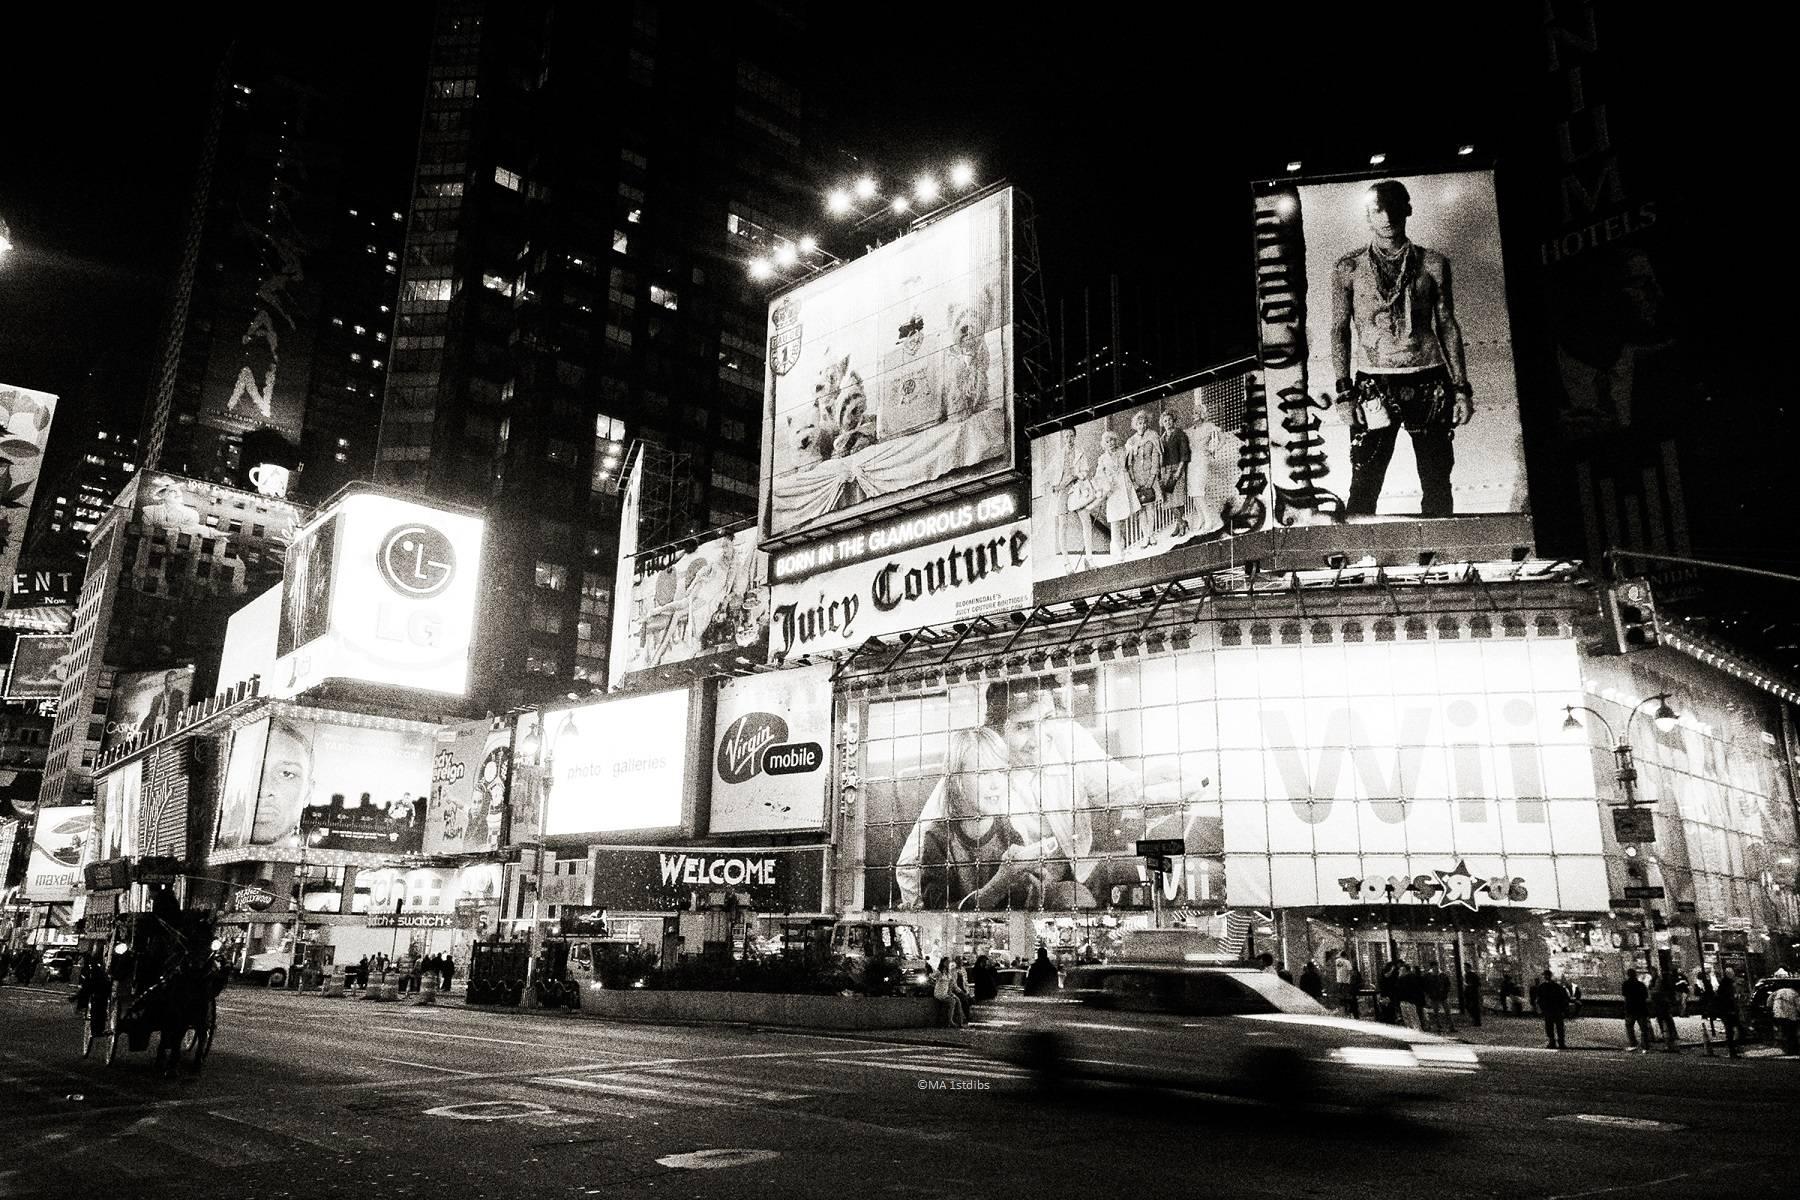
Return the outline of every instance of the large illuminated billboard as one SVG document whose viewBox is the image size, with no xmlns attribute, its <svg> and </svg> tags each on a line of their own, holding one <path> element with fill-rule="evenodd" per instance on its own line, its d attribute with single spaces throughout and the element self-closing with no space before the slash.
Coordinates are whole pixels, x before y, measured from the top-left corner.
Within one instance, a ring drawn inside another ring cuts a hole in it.
<svg viewBox="0 0 1800 1200">
<path fill-rule="evenodd" d="M 1403 517 L 1438 517 L 1527 511 L 1518 403 L 1493 175 L 1486 170 L 1321 182 L 1267 181 L 1254 188 L 1256 305 L 1260 361 L 1243 428 L 1244 465 L 1228 530 L 1239 533 L 1280 526 Z"/>
<path fill-rule="evenodd" d="M 485 523 L 482 518 L 376 492 L 357 492 L 346 495 L 298 535 L 288 560 L 274 686 L 275 695 L 293 695 L 328 679 L 352 680 L 455 695 L 465 692 L 479 597 Z"/>
<path fill-rule="evenodd" d="M 16 573 L 42 465 L 43 457 L 59 397 L 53 394 L 0 384 L 0 579 L 11 583 Z"/>
<path fill-rule="evenodd" d="M 97 807 L 99 811 L 100 848 L 95 858 L 110 859 L 139 856 L 142 815 L 144 757 L 139 757 L 97 779 Z"/>
<path fill-rule="evenodd" d="M 762 466 L 763 531 L 770 539 L 782 539 L 843 525 L 857 517 L 1014 468 L 1013 195 L 1008 189 L 983 199 L 776 298 L 771 305 Z"/>
<path fill-rule="evenodd" d="M 107 712 L 106 728 L 101 745 L 102 752 L 124 740 L 141 733 L 153 739 L 173 729 L 177 717 L 192 699 L 195 669 L 191 664 L 183 667 L 151 671 L 122 673 L 116 678 Z"/>
<path fill-rule="evenodd" d="M 830 663 L 727 680 L 718 689 L 712 742 L 709 832 L 713 834 L 807 830 L 824 828 L 832 746 L 832 710 L 831 667 Z"/>
<path fill-rule="evenodd" d="M 625 623 L 624 636 L 614 642 L 623 656 L 613 677 L 721 654 L 741 655 L 753 662 L 767 657 L 768 607 L 767 556 L 756 548 L 756 530 L 744 529 L 731 534 L 716 534 L 635 556 L 629 568 L 621 566 L 620 581 L 629 578 L 629 592 L 622 594 L 615 620 Z"/>
<path fill-rule="evenodd" d="M 94 808 L 91 804 L 40 808 L 35 821 L 29 860 L 22 895 L 25 901 L 67 903 L 82 891 L 81 868 L 90 857 L 88 844 L 92 836 Z"/>
<path fill-rule="evenodd" d="M 303 836 L 307 845 L 323 849 L 413 852 L 421 850 L 432 768 L 433 741 L 424 728 L 385 728 L 347 724 L 294 712 L 280 712 L 236 732 L 227 767 L 217 844 L 221 848 L 252 846 L 295 846 Z"/>
<path fill-rule="evenodd" d="M 543 835 L 552 836 L 671 829 L 685 824 L 690 731 L 690 692 L 682 689 L 637 695 L 542 714 L 542 777 Z"/>
<path fill-rule="evenodd" d="M 487 720 L 477 720 L 440 730 L 436 736 L 423 848 L 426 854 L 457 854 L 497 850 L 502 838 L 513 729 Z"/>
<path fill-rule="evenodd" d="M 12 664 L 7 677 L 5 698 L 11 700 L 38 700 L 58 698 L 67 675 L 66 657 L 73 638 L 67 635 L 20 635 L 15 642 Z"/>
</svg>

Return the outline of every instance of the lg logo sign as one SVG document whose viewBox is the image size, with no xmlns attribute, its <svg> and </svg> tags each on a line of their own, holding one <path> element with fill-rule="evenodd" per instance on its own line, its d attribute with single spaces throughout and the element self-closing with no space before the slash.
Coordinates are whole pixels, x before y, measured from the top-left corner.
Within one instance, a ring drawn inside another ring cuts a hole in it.
<svg viewBox="0 0 1800 1200">
<path fill-rule="evenodd" d="M 399 525 L 383 539 L 377 558 L 377 565 L 385 581 L 398 593 L 411 599 L 431 599 L 448 588 L 455 575 L 455 553 L 449 539 L 436 528 L 417 522 Z"/>
<path fill-rule="evenodd" d="M 448 537 L 437 529 L 424 523 L 410 522 L 395 527 L 381 540 L 375 561 L 380 575 L 393 591 L 409 601 L 428 601 L 447 591 L 456 576 L 456 554 Z M 425 649 L 442 645 L 443 618 L 433 607 L 419 608 L 409 605 L 395 605 L 390 602 L 377 605 L 377 636 L 383 640 L 405 642 Z"/>
</svg>

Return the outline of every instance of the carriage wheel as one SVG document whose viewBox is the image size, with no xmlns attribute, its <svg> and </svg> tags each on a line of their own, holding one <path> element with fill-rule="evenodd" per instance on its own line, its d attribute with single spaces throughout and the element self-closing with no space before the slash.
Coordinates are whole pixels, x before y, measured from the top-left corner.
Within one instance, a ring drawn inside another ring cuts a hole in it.
<svg viewBox="0 0 1800 1200">
<path fill-rule="evenodd" d="M 103 1062 L 109 1067 L 115 1065 L 118 1056 L 121 1033 L 115 1023 L 106 1034 L 108 1038 L 108 1047 Z"/>
<path fill-rule="evenodd" d="M 95 1037 L 93 1021 L 85 1011 L 81 1014 L 82 1020 L 82 1056 L 85 1060 L 89 1056 Z"/>
</svg>

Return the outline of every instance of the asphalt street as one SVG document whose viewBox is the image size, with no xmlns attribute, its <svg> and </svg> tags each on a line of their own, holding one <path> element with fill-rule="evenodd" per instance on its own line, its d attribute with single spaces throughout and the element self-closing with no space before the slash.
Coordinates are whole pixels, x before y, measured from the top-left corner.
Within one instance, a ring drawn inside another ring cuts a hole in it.
<svg viewBox="0 0 1800 1200">
<path fill-rule="evenodd" d="M 1296 1115 L 1194 1094 L 1097 1087 L 1052 1100 L 1036 1094 L 1017 1070 L 985 1059 L 980 1028 L 961 1045 L 757 1030 L 599 1022 L 568 1015 L 387 1004 L 233 989 L 223 994 L 215 1052 L 200 1078 L 158 1079 L 148 1054 L 125 1054 L 113 1068 L 80 1056 L 80 1029 L 64 988 L 0 988 L 0 1197 L 277 1197 L 752 1196 L 1087 1196 L 1554 1197 L 1790 1194 L 1799 1169 L 1800 1061 L 1484 1048 L 1484 1069 L 1460 1095 L 1378 1120 L 1354 1115 Z"/>
</svg>

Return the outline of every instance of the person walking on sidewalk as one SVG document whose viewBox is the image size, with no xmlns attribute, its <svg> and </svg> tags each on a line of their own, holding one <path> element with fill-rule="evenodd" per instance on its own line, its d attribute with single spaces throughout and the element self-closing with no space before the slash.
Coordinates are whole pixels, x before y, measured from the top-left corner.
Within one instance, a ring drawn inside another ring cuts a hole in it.
<svg viewBox="0 0 1800 1200">
<path fill-rule="evenodd" d="M 1566 1018 L 1570 1003 L 1569 993 L 1553 976 L 1550 970 L 1546 969 L 1534 988 L 1537 1009 L 1542 1014 L 1547 1038 L 1547 1049 L 1566 1050 Z"/>
<path fill-rule="evenodd" d="M 1353 1018 L 1358 1016 L 1359 1000 L 1353 985 L 1354 963 L 1350 950 L 1346 947 L 1337 957 L 1333 970 L 1336 997 L 1340 1008 L 1344 1015 Z"/>
<path fill-rule="evenodd" d="M 1473 966 L 1469 965 L 1465 969 L 1462 976 L 1460 990 L 1460 999 L 1463 1013 L 1473 1027 L 1480 1028 L 1482 1021 L 1482 979 Z"/>
<path fill-rule="evenodd" d="M 1433 1031 L 1455 1033 L 1454 1020 L 1448 1003 L 1452 985 L 1451 977 L 1441 969 L 1437 962 L 1433 961 L 1422 981 L 1429 1004 Z"/>
<path fill-rule="evenodd" d="M 1625 1022 L 1628 1041 L 1627 1052 L 1646 1052 L 1654 1040 L 1649 1021 L 1650 1009 L 1649 991 L 1634 968 L 1627 968 L 1621 986 L 1621 992 L 1624 1000 Z M 1642 1043 L 1638 1042 L 1640 1032 L 1642 1036 Z"/>
<path fill-rule="evenodd" d="M 1738 1038 L 1739 1022 L 1737 1007 L 1737 993 L 1735 973 L 1727 968 L 1721 975 L 1712 993 L 1711 1015 L 1715 1015 L 1724 1028 L 1729 1055 L 1734 1058 L 1739 1056 Z"/>
<path fill-rule="evenodd" d="M 1664 1052 L 1679 1052 L 1679 1039 L 1674 1017 L 1678 996 L 1674 983 L 1674 972 L 1653 972 L 1648 985 L 1650 996 L 1651 1012 L 1664 1043 Z"/>
<path fill-rule="evenodd" d="M 1800 991 L 1796 990 L 1794 982 L 1790 981 L 1782 984 L 1771 997 L 1771 1014 L 1778 1033 L 1783 1055 L 1800 1055 Z"/>
</svg>

